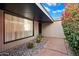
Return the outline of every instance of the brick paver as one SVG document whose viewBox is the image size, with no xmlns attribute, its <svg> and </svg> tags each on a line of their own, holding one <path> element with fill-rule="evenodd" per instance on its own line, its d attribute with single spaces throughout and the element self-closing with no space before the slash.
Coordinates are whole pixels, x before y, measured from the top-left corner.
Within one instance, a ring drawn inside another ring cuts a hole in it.
<svg viewBox="0 0 79 59">
<path fill-rule="evenodd" d="M 47 56 L 67 56 L 67 54 L 68 56 L 67 51 L 64 39 L 60 38 L 51 38 L 49 37 L 47 38 L 48 37 L 44 38 L 48 40 L 44 47 L 45 48 L 40 49 L 38 53 L 38 55 Z"/>
</svg>

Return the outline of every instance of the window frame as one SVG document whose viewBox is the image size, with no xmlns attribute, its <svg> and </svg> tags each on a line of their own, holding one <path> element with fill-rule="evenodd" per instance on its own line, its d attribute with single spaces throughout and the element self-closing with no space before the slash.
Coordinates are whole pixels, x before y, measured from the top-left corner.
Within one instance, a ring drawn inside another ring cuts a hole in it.
<svg viewBox="0 0 79 59">
<path fill-rule="evenodd" d="M 3 40 L 4 38 L 3 43 L 5 44 L 17 41 L 24 39 L 29 38 L 34 36 L 34 17 L 33 19 L 26 17 L 24 17 L 13 12 L 8 11 L 4 10 L 3 15 Z M 22 38 L 9 41 L 5 42 L 5 13 L 8 14 L 13 15 L 17 17 L 23 18 L 29 20 L 33 22 L 32 25 L 33 23 L 33 31 L 31 32 L 33 32 L 31 36 L 26 37 Z"/>
</svg>

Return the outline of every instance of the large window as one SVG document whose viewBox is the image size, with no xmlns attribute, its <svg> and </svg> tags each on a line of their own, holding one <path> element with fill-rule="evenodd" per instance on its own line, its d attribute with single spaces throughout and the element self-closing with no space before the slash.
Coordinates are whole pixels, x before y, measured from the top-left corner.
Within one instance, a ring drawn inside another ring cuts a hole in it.
<svg viewBox="0 0 79 59">
<path fill-rule="evenodd" d="M 33 36 L 33 21 L 31 21 L 31 20 L 19 17 L 8 14 L 5 13 L 5 42 L 9 42 L 17 40 L 31 36 Z"/>
</svg>

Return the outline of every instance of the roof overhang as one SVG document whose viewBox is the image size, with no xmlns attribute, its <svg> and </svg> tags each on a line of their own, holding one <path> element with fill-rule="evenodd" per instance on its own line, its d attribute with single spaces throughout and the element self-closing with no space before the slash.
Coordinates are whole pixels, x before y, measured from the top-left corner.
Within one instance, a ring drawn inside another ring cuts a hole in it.
<svg viewBox="0 0 79 59">
<path fill-rule="evenodd" d="M 52 22 L 53 22 L 54 19 L 49 15 L 49 14 L 43 7 L 40 3 L 36 3 L 37 6 L 47 15 Z"/>
</svg>

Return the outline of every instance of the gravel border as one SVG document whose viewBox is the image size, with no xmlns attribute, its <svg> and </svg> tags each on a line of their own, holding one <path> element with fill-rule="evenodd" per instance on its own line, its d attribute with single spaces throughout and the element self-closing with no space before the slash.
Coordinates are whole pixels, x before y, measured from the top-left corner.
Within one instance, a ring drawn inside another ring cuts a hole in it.
<svg viewBox="0 0 79 59">
<path fill-rule="evenodd" d="M 11 48 L 4 51 L 0 53 L 0 56 L 33 56 L 38 55 L 38 51 L 43 48 L 47 41 L 46 39 L 42 39 L 44 40 L 39 43 L 36 43 L 36 40 L 29 41 L 32 42 L 35 44 L 35 47 L 31 49 L 28 49 L 27 47 L 27 43 L 25 43 L 14 48 Z"/>
</svg>

